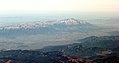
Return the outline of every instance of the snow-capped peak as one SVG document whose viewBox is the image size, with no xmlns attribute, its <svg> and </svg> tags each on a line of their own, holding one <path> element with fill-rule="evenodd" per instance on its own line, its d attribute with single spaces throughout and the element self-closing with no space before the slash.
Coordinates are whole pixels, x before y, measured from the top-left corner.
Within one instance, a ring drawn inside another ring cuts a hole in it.
<svg viewBox="0 0 119 63">
<path fill-rule="evenodd" d="M 85 24 L 86 22 L 82 20 L 78 20 L 73 18 L 71 18 L 67 19 L 61 20 L 62 23 L 71 24 Z"/>
</svg>

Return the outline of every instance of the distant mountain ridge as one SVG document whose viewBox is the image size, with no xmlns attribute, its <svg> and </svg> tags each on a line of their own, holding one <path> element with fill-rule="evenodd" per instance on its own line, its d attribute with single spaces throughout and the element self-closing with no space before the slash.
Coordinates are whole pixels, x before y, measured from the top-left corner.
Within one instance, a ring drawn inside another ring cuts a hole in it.
<svg viewBox="0 0 119 63">
<path fill-rule="evenodd" d="M 60 20 L 58 20 L 54 21 L 56 20 L 52 21 L 38 21 L 26 23 L 13 25 L 9 26 L 0 27 L 0 30 L 9 29 L 28 29 L 40 27 L 46 27 L 50 25 L 59 24 L 71 25 L 82 24 L 90 24 L 86 22 L 86 21 L 74 19 L 75 18 L 70 18 L 68 19 Z"/>
<path fill-rule="evenodd" d="M 86 32 L 92 31 L 92 29 L 98 29 L 97 27 L 92 24 L 89 23 L 85 21 L 79 20 L 73 18 L 69 18 L 69 19 L 60 20 L 48 21 L 39 21 L 24 23 L 8 26 L 0 27 L 0 36 L 2 37 L 6 36 L 9 37 L 14 36 L 29 35 L 44 34 L 54 34 L 52 35 L 56 34 L 65 33 L 77 32 L 81 32 L 81 33 L 85 31 Z"/>
</svg>

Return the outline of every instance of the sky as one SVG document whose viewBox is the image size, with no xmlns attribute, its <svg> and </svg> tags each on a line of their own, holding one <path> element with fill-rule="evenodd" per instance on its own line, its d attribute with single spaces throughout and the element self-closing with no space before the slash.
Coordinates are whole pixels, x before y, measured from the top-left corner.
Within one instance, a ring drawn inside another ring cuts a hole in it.
<svg viewBox="0 0 119 63">
<path fill-rule="evenodd" d="M 80 11 L 78 12 L 83 11 L 91 11 L 96 12 L 94 11 L 98 12 L 96 11 L 103 12 L 118 12 L 119 10 L 119 0 L 0 0 L 0 14 L 6 14 L 13 13 L 11 14 L 16 13 L 44 13 L 42 12 L 47 13 L 50 11 L 55 11 L 53 12 L 58 11 L 68 11 L 66 12 L 71 11 Z"/>
</svg>

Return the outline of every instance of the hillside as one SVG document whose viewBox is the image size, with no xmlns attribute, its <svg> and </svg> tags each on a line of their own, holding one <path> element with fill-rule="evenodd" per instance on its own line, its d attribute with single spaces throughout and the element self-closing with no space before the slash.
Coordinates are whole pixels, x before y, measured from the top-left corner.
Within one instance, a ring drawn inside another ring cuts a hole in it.
<svg viewBox="0 0 119 63">
<path fill-rule="evenodd" d="M 119 37 L 119 36 L 103 36 L 99 37 L 93 36 L 92 37 L 88 37 L 77 41 L 80 41 L 82 43 L 75 43 L 66 45 L 58 46 L 52 46 L 46 47 L 40 50 L 48 52 L 46 51 L 60 51 L 64 52 L 69 55 L 71 56 L 84 57 L 88 57 L 98 55 L 98 54 L 103 55 L 107 54 L 114 53 L 115 50 L 117 53 L 118 50 L 119 40 L 115 39 L 115 38 Z"/>
<path fill-rule="evenodd" d="M 41 49 L 31 50 L 1 50 L 0 53 L 0 63 L 118 63 L 119 61 L 119 56 L 118 58 L 119 54 L 119 40 L 115 39 L 115 38 L 119 37 L 119 36 L 102 36 L 98 37 L 94 36 L 90 36 L 92 37 L 88 37 L 77 41 L 80 41 L 80 43 L 75 43 L 66 45 L 54 46 L 49 46 Z M 102 45 L 103 43 L 104 45 L 104 46 Z"/>
</svg>

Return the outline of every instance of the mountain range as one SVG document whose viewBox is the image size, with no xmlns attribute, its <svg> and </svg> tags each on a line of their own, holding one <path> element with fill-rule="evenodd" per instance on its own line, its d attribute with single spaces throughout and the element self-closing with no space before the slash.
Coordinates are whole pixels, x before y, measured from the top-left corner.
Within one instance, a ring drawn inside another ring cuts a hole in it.
<svg viewBox="0 0 119 63">
<path fill-rule="evenodd" d="M 37 49 L 45 47 L 43 46 L 58 45 L 69 44 L 74 43 L 79 41 L 76 40 L 81 39 L 82 39 L 86 37 L 93 36 L 99 36 L 108 35 L 110 34 L 106 32 L 109 30 L 103 29 L 103 28 L 87 22 L 83 20 L 80 20 L 72 18 L 68 18 L 68 19 L 59 20 L 43 21 L 37 21 L 25 23 L 21 23 L 19 24 L 6 26 L 0 27 L 0 45 L 1 43 L 0 49 Z M 7 45 L 8 43 L 9 45 L 9 46 Z"/>
</svg>

